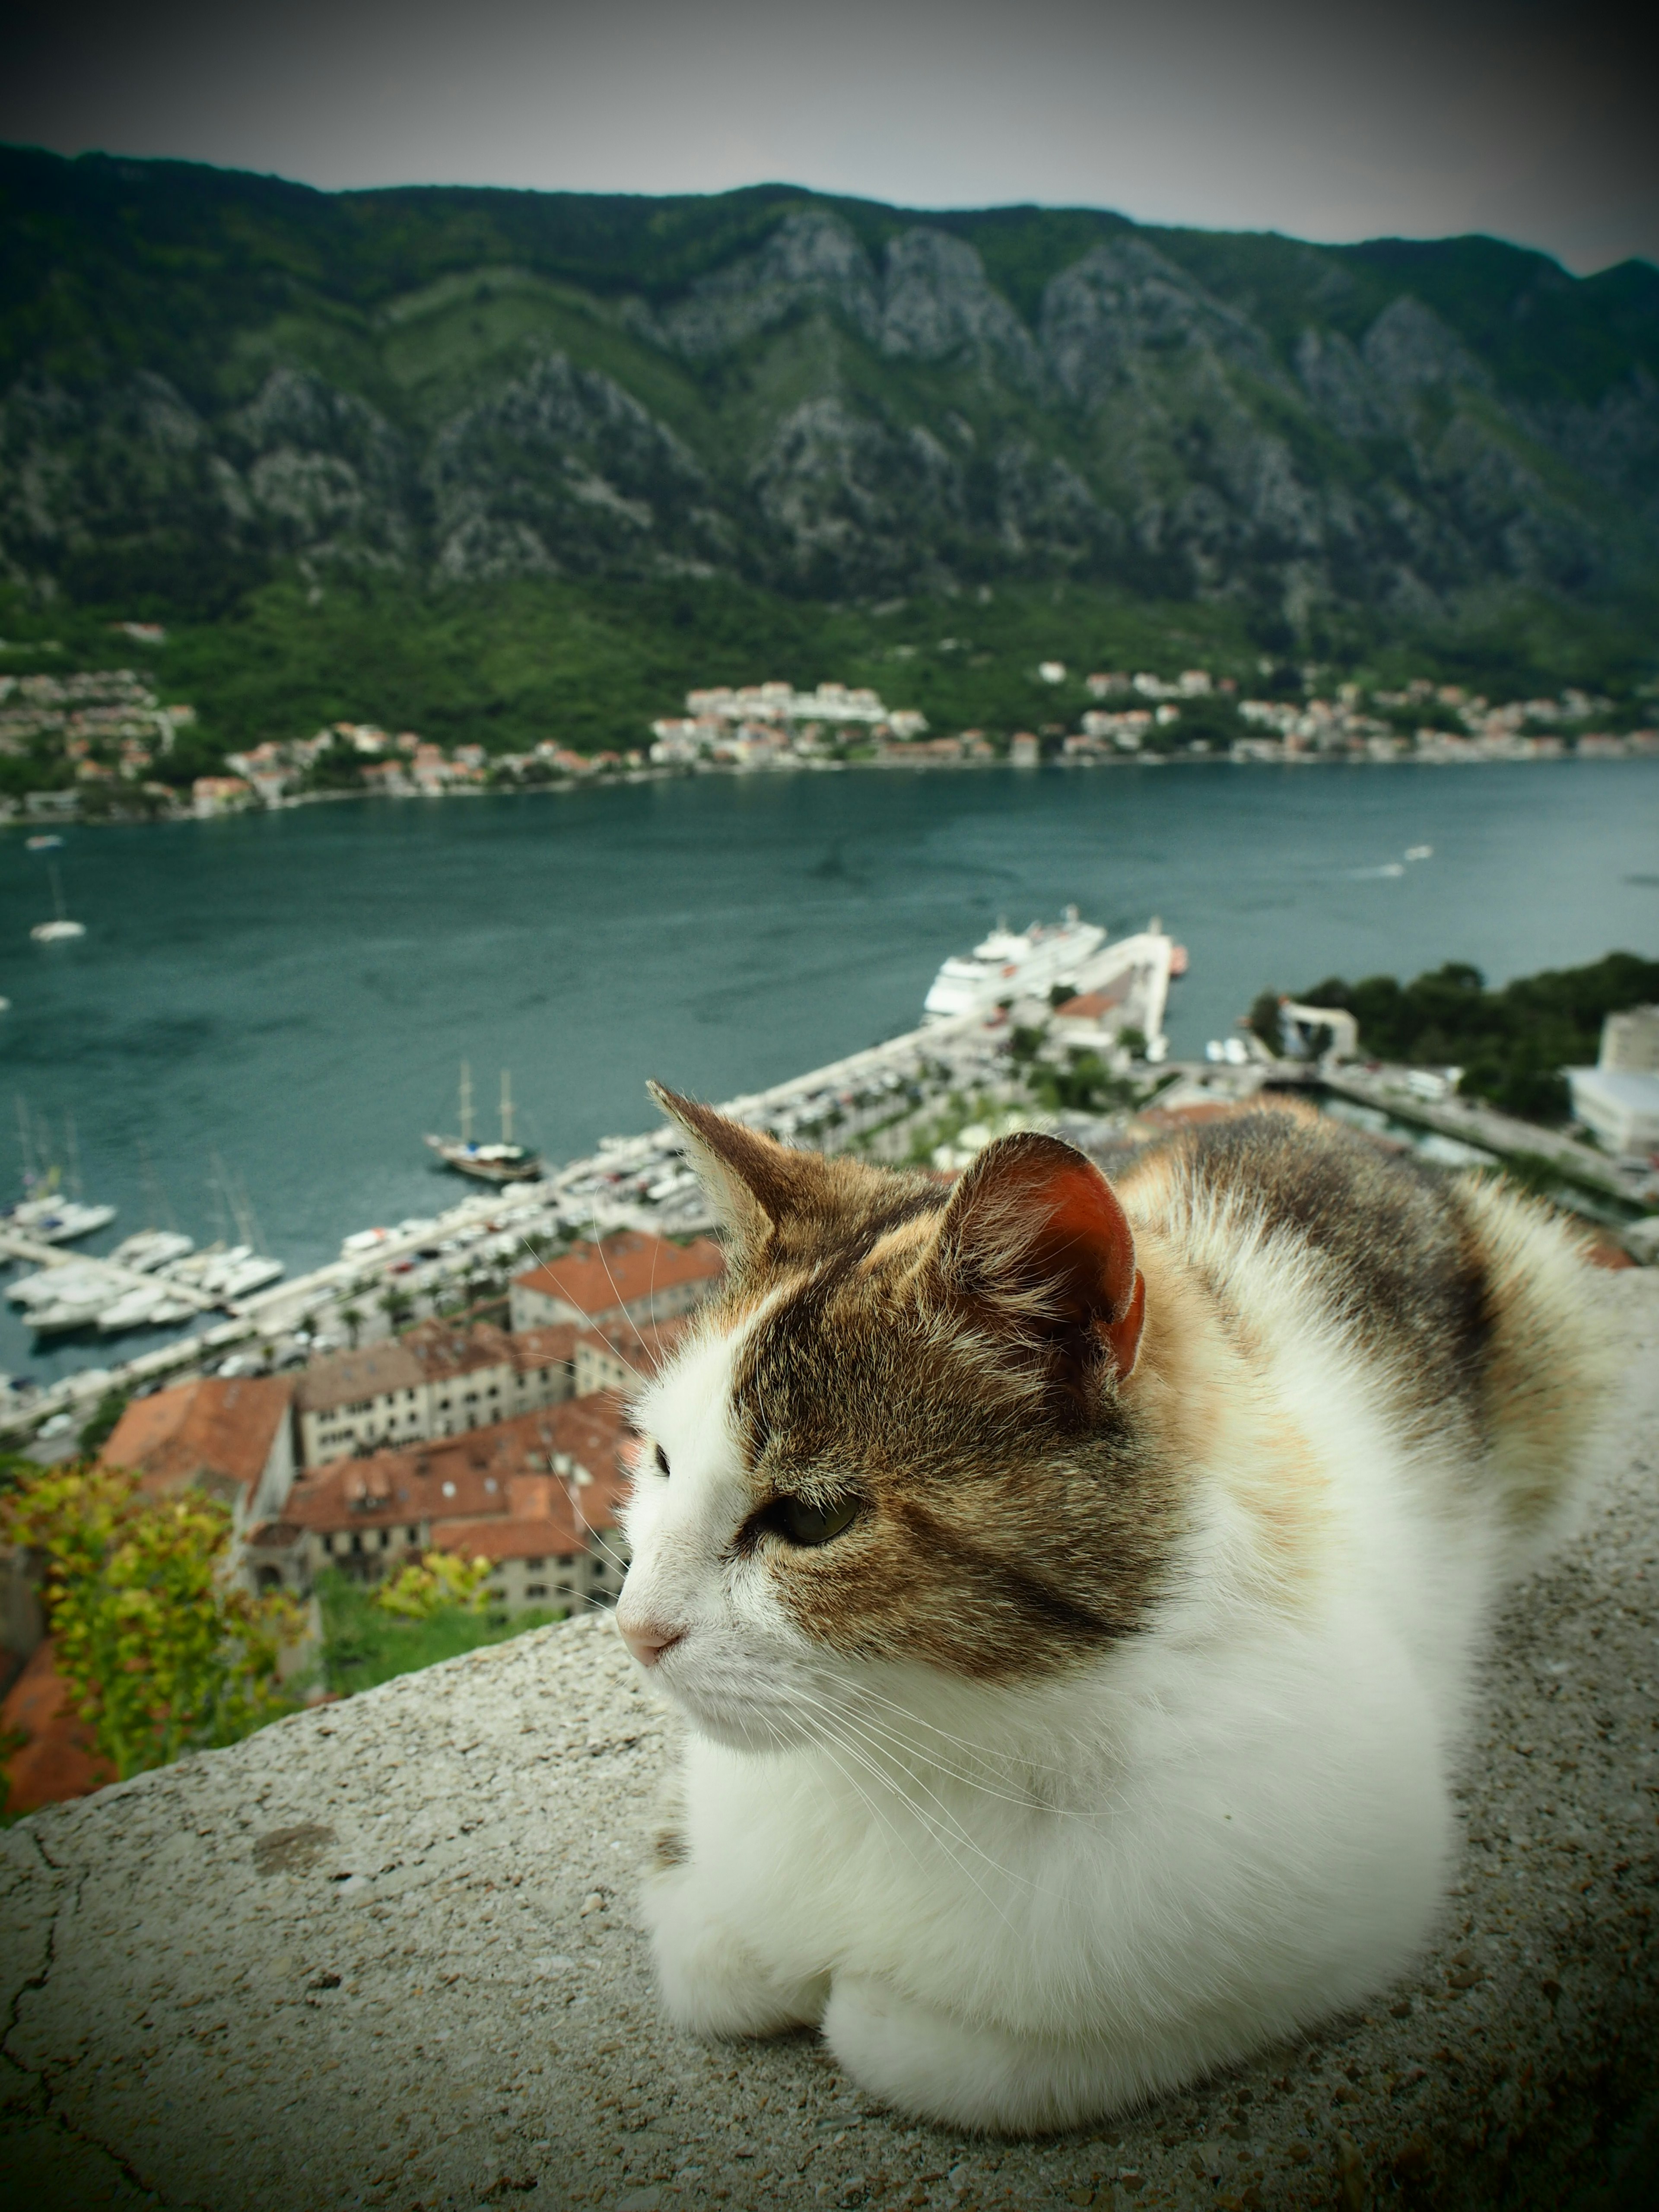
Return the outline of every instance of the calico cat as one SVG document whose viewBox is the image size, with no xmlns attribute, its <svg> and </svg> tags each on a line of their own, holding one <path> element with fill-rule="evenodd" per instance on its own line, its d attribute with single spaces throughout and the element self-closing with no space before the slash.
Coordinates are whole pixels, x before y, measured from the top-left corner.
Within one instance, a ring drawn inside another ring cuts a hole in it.
<svg viewBox="0 0 1659 2212">
<path fill-rule="evenodd" d="M 659 1090 L 727 1235 L 729 1278 L 675 1362 L 645 1389 L 621 1632 L 689 1722 L 679 1819 L 661 1841 L 646 1902 L 664 2002 L 685 2028 L 718 2038 L 817 2025 L 851 2077 L 902 2111 L 973 2129 L 1051 2130 L 1146 2099 L 1360 2000 L 1405 1969 L 1433 1923 L 1454 1840 L 1448 1788 L 1486 1626 L 1506 1580 L 1538 1557 L 1568 1508 L 1607 1379 L 1575 1243 L 1545 1210 L 1492 1182 L 1443 1180 L 1322 1119 L 1269 1110 L 1215 1124 L 1146 1154 L 1115 1189 L 1079 1152 L 1034 1133 L 993 1143 L 955 1186 L 795 1151 Z"/>
</svg>

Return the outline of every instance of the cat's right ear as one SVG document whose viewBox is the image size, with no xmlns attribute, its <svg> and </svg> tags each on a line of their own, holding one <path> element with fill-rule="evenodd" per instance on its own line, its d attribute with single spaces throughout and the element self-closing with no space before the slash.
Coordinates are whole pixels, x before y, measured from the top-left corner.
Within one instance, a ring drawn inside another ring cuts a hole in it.
<svg viewBox="0 0 1659 2212">
<path fill-rule="evenodd" d="M 769 1137 L 651 1081 L 647 1086 L 654 1103 L 682 1130 L 687 1159 L 702 1183 L 721 1228 L 743 1253 L 757 1250 L 774 1228 L 790 1217 L 811 1210 L 823 1177 L 823 1164 L 817 1154 L 790 1150 Z"/>
<path fill-rule="evenodd" d="M 1073 1385 L 1103 1363 L 1119 1380 L 1127 1377 L 1135 1365 L 1145 1319 L 1146 1290 L 1127 1217 L 1106 1178 L 1087 1157 L 1055 1138 L 1024 1132 L 987 1146 L 956 1187 L 942 1222 L 934 1258 L 942 1286 L 951 1297 L 976 1309 L 993 1331 L 1042 1358 L 1051 1371 Z"/>
</svg>

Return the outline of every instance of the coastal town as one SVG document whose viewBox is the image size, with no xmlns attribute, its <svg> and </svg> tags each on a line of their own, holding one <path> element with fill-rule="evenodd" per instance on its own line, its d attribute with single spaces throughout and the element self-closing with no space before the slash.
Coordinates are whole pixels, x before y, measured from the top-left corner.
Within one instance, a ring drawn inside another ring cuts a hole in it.
<svg viewBox="0 0 1659 2212">
<path fill-rule="evenodd" d="M 1217 759 L 1244 765 L 1341 762 L 1455 763 L 1659 757 L 1659 726 L 1633 726 L 1609 698 L 1580 689 L 1501 701 L 1424 675 L 1392 688 L 1325 682 L 1322 671 L 1306 670 L 1291 692 L 1254 697 L 1233 678 L 1193 667 L 1174 674 L 1074 670 L 1048 659 L 1030 672 L 1040 707 L 1046 692 L 1055 711 L 1033 713 L 1031 728 L 933 732 L 919 709 L 890 706 L 872 689 L 824 680 L 808 691 L 781 681 L 690 690 L 681 714 L 659 716 L 623 747 L 579 751 L 550 734 L 524 751 L 492 751 L 476 740 L 447 745 L 368 720 L 342 720 L 305 736 L 276 737 L 225 753 L 217 772 L 173 776 L 170 763 L 179 732 L 198 727 L 194 706 L 165 702 L 155 686 L 131 669 L 0 677 L 0 821 L 203 817 L 353 795 L 427 799 L 698 773 L 884 768 L 1156 766 Z"/>
<path fill-rule="evenodd" d="M 624 1552 L 615 1516 L 629 1474 L 626 1394 L 659 1362 L 723 1270 L 707 1201 L 671 1127 L 605 1139 L 594 1154 L 465 1198 L 442 1213 L 351 1232 L 335 1262 L 292 1280 L 253 1283 L 193 1328 L 116 1364 L 7 1390 L 3 1416 L 14 1440 L 48 1458 L 70 1451 L 94 1407 L 121 1407 L 102 1455 L 161 1486 L 204 1481 L 231 1504 L 248 1585 L 306 1596 L 324 1565 L 371 1579 L 434 1547 L 488 1560 L 490 1600 L 507 1610 L 607 1602 Z M 1145 1145 L 1226 1111 L 1263 1090 L 1310 1085 L 1325 1106 L 1385 1143 L 1455 1166 L 1540 1161 L 1560 1175 L 1559 1199 L 1596 1220 L 1610 1252 L 1659 1259 L 1659 1011 L 1644 1007 L 1607 1017 L 1597 1067 L 1570 1070 L 1574 1127 L 1558 1131 L 1521 1121 L 1457 1094 L 1455 1071 L 1389 1066 L 1370 1060 L 1352 1016 L 1280 1000 L 1278 1052 L 1244 1024 L 1192 1064 L 1167 1060 L 1164 1008 L 1185 957 L 1158 925 L 1115 942 L 1073 917 L 946 962 L 928 1000 L 950 1006 L 979 965 L 999 975 L 1023 951 L 1031 980 L 1012 995 L 927 1017 L 916 1030 L 724 1107 L 782 1142 L 955 1176 L 994 1137 L 1023 1127 L 1057 1133 L 1116 1172 Z M 100 1265 L 57 1250 L 9 1290 Z"/>
</svg>

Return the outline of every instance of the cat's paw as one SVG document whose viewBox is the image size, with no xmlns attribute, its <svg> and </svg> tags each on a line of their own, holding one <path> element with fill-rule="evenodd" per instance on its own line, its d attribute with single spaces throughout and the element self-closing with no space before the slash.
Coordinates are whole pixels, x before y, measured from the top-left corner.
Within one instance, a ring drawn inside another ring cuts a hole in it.
<svg viewBox="0 0 1659 2212">
<path fill-rule="evenodd" d="M 653 1884 L 646 1899 L 655 1965 L 664 2007 L 678 2026 L 702 2038 L 726 2038 L 766 2035 L 818 2023 L 828 1986 L 826 1977 L 796 1982 L 775 1973 L 730 1922 L 706 1910 L 691 1880 L 683 1875 Z"/>
<path fill-rule="evenodd" d="M 836 1975 L 824 2013 L 822 2032 L 838 2060 L 859 2084 L 905 2113 L 960 2127 L 1037 2133 L 1067 2127 L 1126 2100 L 1127 2081 L 1116 2078 L 1123 2070 L 1097 2045 L 1019 2036 L 994 2025 L 973 2025 L 947 2013 L 915 2002 L 874 1977 Z"/>
</svg>

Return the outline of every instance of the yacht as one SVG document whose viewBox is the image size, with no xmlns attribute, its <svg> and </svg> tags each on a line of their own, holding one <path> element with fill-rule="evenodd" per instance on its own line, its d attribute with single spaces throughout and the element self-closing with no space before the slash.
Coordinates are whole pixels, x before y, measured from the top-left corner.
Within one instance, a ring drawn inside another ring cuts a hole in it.
<svg viewBox="0 0 1659 2212">
<path fill-rule="evenodd" d="M 1107 939 L 1106 929 L 1081 921 L 1075 906 L 1067 908 L 1063 921 L 1051 926 L 1033 921 L 1024 933 L 1012 933 L 1005 920 L 969 954 L 947 957 L 939 971 L 924 1000 L 924 1025 L 990 1008 L 1016 997 L 1046 997 L 1054 985 L 1074 981 L 1085 963 Z"/>
<path fill-rule="evenodd" d="M 165 1326 L 194 1318 L 198 1308 L 171 1293 L 164 1280 L 138 1285 L 102 1308 L 96 1316 L 96 1326 L 102 1334 L 117 1334 L 137 1328 Z"/>
<path fill-rule="evenodd" d="M 181 1259 L 192 1251 L 192 1239 L 179 1232 L 149 1229 L 137 1232 L 118 1243 L 108 1255 L 112 1263 L 141 1273 L 148 1273 Z"/>
<path fill-rule="evenodd" d="M 532 1179 L 542 1174 L 542 1163 L 538 1153 L 513 1141 L 514 1106 L 508 1072 L 502 1072 L 500 1110 L 501 1135 L 500 1142 L 475 1142 L 471 1137 L 472 1092 L 470 1066 L 463 1062 L 460 1073 L 459 1139 L 429 1134 L 423 1140 L 447 1165 L 467 1176 L 496 1185 Z"/>
<path fill-rule="evenodd" d="M 82 938 L 86 934 L 85 925 L 66 917 L 60 877 L 56 864 L 48 864 L 53 893 L 55 911 L 53 919 L 34 925 L 30 931 L 31 938 L 37 942 L 48 943 Z"/>
<path fill-rule="evenodd" d="M 40 1243 L 52 1244 L 73 1242 L 107 1225 L 115 1218 L 116 1209 L 110 1206 L 84 1203 L 52 1193 L 20 1200 L 3 1217 L 4 1222 Z"/>
</svg>

